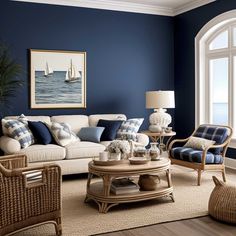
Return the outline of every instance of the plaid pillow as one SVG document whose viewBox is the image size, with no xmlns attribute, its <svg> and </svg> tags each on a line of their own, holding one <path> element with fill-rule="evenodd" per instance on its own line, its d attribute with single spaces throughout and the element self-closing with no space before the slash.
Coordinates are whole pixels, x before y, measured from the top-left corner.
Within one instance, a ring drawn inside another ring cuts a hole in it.
<svg viewBox="0 0 236 236">
<path fill-rule="evenodd" d="M 142 118 L 135 118 L 133 119 L 129 119 L 123 122 L 120 127 L 118 131 L 117 132 L 117 138 L 120 139 L 130 140 L 137 141 L 137 133 L 139 129 L 142 124 L 144 119 Z"/>
<path fill-rule="evenodd" d="M 2 126 L 3 126 L 6 133 L 4 134 L 14 139 L 18 140 L 21 146 L 21 148 L 25 148 L 29 146 L 35 142 L 34 138 L 32 133 L 28 127 L 27 124 L 22 123 L 21 121 L 15 120 L 8 120 L 2 119 Z"/>
</svg>

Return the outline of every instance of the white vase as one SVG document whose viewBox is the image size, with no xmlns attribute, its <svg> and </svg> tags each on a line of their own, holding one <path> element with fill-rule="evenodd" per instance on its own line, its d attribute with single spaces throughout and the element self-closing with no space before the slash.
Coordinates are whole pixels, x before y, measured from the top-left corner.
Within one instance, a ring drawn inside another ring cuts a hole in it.
<svg viewBox="0 0 236 236">
<path fill-rule="evenodd" d="M 110 159 L 113 160 L 121 160 L 121 154 L 119 153 L 110 153 Z"/>
</svg>

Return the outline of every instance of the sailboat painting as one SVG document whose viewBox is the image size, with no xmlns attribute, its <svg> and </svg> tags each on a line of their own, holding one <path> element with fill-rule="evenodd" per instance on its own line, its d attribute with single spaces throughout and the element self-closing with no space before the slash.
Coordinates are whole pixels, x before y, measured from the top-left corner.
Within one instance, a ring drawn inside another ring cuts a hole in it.
<svg viewBox="0 0 236 236">
<path fill-rule="evenodd" d="M 86 52 L 70 51 L 41 50 L 34 49 L 30 49 L 30 68 L 31 72 L 30 93 L 31 109 L 53 108 L 86 108 Z"/>
<path fill-rule="evenodd" d="M 53 72 L 54 71 L 50 68 L 52 67 L 49 67 L 48 62 L 46 62 L 45 71 L 44 72 L 44 76 L 47 77 L 52 76 Z"/>
<path fill-rule="evenodd" d="M 66 75 L 65 82 L 71 83 L 78 82 L 81 77 L 81 75 L 77 68 L 76 67 L 72 62 L 72 58 L 71 60 L 70 67 L 67 71 Z"/>
</svg>

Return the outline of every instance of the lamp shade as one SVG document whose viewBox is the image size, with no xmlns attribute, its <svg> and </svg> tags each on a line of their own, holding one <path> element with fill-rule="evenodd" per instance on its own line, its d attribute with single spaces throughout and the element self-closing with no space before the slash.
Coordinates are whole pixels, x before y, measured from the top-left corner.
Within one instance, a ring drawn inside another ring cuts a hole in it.
<svg viewBox="0 0 236 236">
<path fill-rule="evenodd" d="M 149 109 L 166 108 L 174 108 L 175 106 L 174 91 L 147 91 L 146 94 L 146 108 Z"/>
</svg>

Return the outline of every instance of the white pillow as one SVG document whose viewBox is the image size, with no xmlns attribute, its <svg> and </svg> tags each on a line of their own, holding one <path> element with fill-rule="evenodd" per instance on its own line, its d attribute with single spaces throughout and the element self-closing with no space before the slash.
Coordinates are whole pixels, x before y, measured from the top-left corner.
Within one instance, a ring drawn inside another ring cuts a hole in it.
<svg viewBox="0 0 236 236">
<path fill-rule="evenodd" d="M 65 146 L 68 145 L 68 144 L 76 141 L 79 140 L 79 139 L 73 131 L 71 131 L 71 128 L 69 124 L 65 123 L 52 122 L 50 126 L 48 126 L 57 144 L 61 146 Z"/>
<path fill-rule="evenodd" d="M 18 140 L 21 146 L 21 148 L 25 148 L 29 146 L 35 142 L 34 138 L 32 133 L 28 127 L 28 125 L 21 122 L 22 121 L 14 120 L 8 120 L 2 119 L 2 125 L 4 133 L 4 135 L 6 135 L 16 140 Z"/>
<path fill-rule="evenodd" d="M 203 150 L 216 143 L 215 142 L 215 141 L 202 138 L 196 137 L 192 137 L 194 136 L 190 137 L 186 144 L 185 143 L 184 147 L 194 148 L 193 149 Z"/>
</svg>

